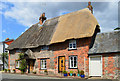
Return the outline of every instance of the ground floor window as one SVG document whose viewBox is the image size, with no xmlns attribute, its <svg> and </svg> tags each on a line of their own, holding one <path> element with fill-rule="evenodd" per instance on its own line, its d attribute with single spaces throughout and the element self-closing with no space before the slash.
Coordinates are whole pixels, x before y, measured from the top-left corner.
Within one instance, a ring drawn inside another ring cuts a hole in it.
<svg viewBox="0 0 120 81">
<path fill-rule="evenodd" d="M 77 68 L 77 56 L 70 56 L 69 59 L 69 68 Z"/>
<path fill-rule="evenodd" d="M 41 69 L 47 69 L 46 66 L 46 59 L 41 59 Z"/>
<path fill-rule="evenodd" d="M 16 68 L 19 68 L 20 66 L 20 61 L 18 59 L 16 62 Z"/>
</svg>

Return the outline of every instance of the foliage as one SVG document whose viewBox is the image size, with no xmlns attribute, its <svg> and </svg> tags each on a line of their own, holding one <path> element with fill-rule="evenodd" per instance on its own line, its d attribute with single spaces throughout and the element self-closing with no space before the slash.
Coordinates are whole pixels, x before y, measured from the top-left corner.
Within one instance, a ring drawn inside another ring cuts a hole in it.
<svg viewBox="0 0 120 81">
<path fill-rule="evenodd" d="M 14 72 L 17 70 L 13 69 Z"/>
<path fill-rule="evenodd" d="M 7 66 L 8 66 L 8 60 L 7 62 L 8 58 L 8 53 L 2 53 L 1 57 L 3 58 L 4 56 L 4 61 Z"/>
<path fill-rule="evenodd" d="M 22 53 L 19 54 L 19 59 L 24 59 L 24 54 Z"/>
<path fill-rule="evenodd" d="M 80 75 L 84 75 L 84 71 L 82 69 L 80 72 Z"/>
<path fill-rule="evenodd" d="M 6 72 L 9 70 L 5 69 L 3 70 Z"/>
<path fill-rule="evenodd" d="M 113 30 L 120 30 L 120 27 L 118 27 Z"/>
<path fill-rule="evenodd" d="M 67 70 L 66 72 L 64 69 L 63 74 L 67 74 Z"/>
<path fill-rule="evenodd" d="M 69 72 L 73 74 L 73 71 L 71 71 Z"/>
<path fill-rule="evenodd" d="M 22 72 L 20 73 L 24 73 L 27 67 L 26 60 L 24 57 L 24 55 L 25 54 L 21 53 L 19 55 L 20 63 L 20 65 L 19 70 Z"/>
<path fill-rule="evenodd" d="M 10 73 L 10 69 L 8 69 L 9 74 Z"/>
<path fill-rule="evenodd" d="M 78 75 L 80 72 L 78 68 L 78 70 Z"/>
<path fill-rule="evenodd" d="M 34 74 L 36 74 L 36 71 L 33 71 Z"/>
<path fill-rule="evenodd" d="M 47 69 L 43 71 L 47 73 L 48 72 Z"/>
</svg>

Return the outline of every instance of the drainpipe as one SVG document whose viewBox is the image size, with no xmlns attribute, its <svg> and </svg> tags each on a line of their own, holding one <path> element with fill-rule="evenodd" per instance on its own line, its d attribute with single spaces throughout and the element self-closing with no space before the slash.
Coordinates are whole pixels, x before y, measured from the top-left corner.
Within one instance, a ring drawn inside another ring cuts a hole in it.
<svg viewBox="0 0 120 81">
<path fill-rule="evenodd" d="M 2 56 L 3 62 L 3 71 L 5 69 L 4 66 L 4 59 L 5 47 L 5 43 L 3 41 L 3 58 Z"/>
</svg>

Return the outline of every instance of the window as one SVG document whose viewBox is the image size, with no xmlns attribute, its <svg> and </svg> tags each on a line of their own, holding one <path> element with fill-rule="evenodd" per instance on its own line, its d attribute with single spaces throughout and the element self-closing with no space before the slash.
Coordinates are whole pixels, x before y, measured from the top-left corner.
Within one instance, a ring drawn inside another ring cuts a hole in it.
<svg viewBox="0 0 120 81">
<path fill-rule="evenodd" d="M 76 49 L 76 40 L 70 40 L 69 43 L 69 49 Z"/>
<path fill-rule="evenodd" d="M 21 53 L 21 50 L 19 49 L 15 51 L 17 52 L 15 53 Z"/>
<path fill-rule="evenodd" d="M 43 46 L 42 45 L 41 50 L 48 50 L 49 48 L 49 46 Z"/>
<path fill-rule="evenodd" d="M 69 59 L 69 64 L 70 62 L 69 67 L 72 68 L 77 68 L 77 56 L 70 56 Z"/>
<path fill-rule="evenodd" d="M 19 68 L 20 66 L 20 61 L 16 61 L 16 68 Z"/>
<path fill-rule="evenodd" d="M 47 69 L 46 66 L 46 59 L 42 59 L 41 62 L 41 69 Z"/>
</svg>

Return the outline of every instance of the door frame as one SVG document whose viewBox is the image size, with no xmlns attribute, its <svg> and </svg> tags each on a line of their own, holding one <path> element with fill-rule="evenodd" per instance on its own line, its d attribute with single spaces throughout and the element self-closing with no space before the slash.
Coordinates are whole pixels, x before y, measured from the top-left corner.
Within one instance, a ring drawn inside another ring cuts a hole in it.
<svg viewBox="0 0 120 81">
<path fill-rule="evenodd" d="M 30 68 L 31 67 L 30 64 L 30 60 L 34 61 L 33 62 L 33 71 L 34 69 L 36 59 L 27 59 L 28 63 L 27 66 L 28 64 L 28 69 L 27 67 L 28 73 L 31 73 Z"/>
<path fill-rule="evenodd" d="M 58 73 L 60 73 L 59 68 L 59 58 L 62 57 L 66 57 L 64 56 L 58 56 Z M 65 69 L 66 71 L 66 66 Z M 65 58 L 65 60 L 66 60 L 66 59 Z"/>
<path fill-rule="evenodd" d="M 90 59 L 91 57 L 95 57 L 100 56 L 101 58 L 101 78 L 103 75 L 103 70 L 102 65 L 103 67 L 102 55 L 89 55 L 89 76 L 91 76 L 90 73 L 91 68 L 90 67 Z"/>
</svg>

